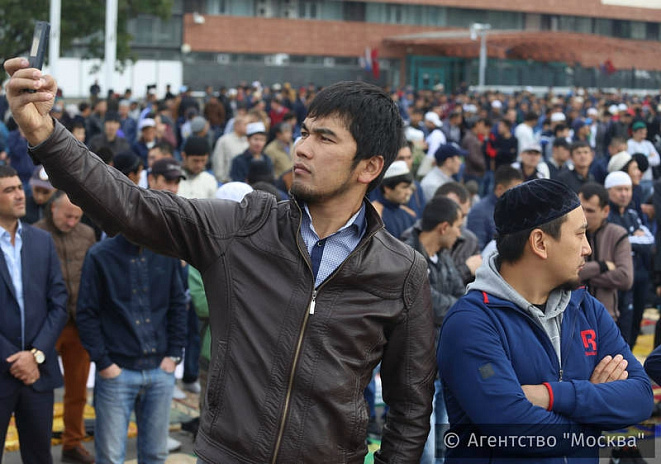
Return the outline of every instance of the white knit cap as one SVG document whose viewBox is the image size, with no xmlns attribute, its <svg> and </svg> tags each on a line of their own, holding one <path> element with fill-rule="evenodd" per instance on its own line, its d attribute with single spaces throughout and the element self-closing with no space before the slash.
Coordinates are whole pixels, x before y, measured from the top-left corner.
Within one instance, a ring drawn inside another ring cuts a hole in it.
<svg viewBox="0 0 661 464">
<path fill-rule="evenodd" d="M 609 173 L 606 178 L 604 184 L 605 188 L 609 189 L 613 187 L 624 186 L 632 186 L 632 182 L 630 176 L 626 173 L 622 171 L 617 171 Z"/>
<path fill-rule="evenodd" d="M 405 175 L 410 173 L 408 166 L 405 161 L 399 160 L 401 161 L 394 161 L 386 171 L 384 175 L 384 179 Z"/>
<path fill-rule="evenodd" d="M 612 156 L 607 166 L 608 172 L 620 171 L 633 157 L 626 151 L 622 151 Z"/>
</svg>

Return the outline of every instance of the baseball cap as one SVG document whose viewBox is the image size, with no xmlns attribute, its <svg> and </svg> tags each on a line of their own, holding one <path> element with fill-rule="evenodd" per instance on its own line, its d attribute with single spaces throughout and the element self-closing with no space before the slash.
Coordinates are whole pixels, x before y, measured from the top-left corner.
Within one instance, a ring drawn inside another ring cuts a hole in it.
<svg viewBox="0 0 661 464">
<path fill-rule="evenodd" d="M 440 146 L 435 153 L 434 156 L 438 165 L 440 166 L 447 159 L 451 157 L 458 156 L 465 156 L 469 153 L 467 151 L 462 149 L 454 143 L 448 143 Z"/>
<path fill-rule="evenodd" d="M 436 127 L 442 127 L 442 122 L 439 117 L 438 114 L 432 111 L 430 111 L 425 114 L 424 119 L 426 121 L 432 122 Z"/>
<path fill-rule="evenodd" d="M 186 179 L 186 177 L 183 172 L 180 163 L 175 159 L 170 157 L 166 157 L 158 160 L 154 162 L 150 170 L 150 173 L 155 176 L 160 175 L 164 176 L 167 180 Z"/>
<path fill-rule="evenodd" d="M 54 188 L 50 182 L 48 175 L 43 167 L 44 166 L 37 166 L 34 170 L 32 175 L 29 181 L 29 185 L 32 187 L 39 187 L 44 188 L 49 190 L 53 190 Z"/>
<path fill-rule="evenodd" d="M 541 146 L 539 143 L 530 143 L 526 145 L 525 145 L 521 151 L 522 152 L 537 152 L 542 153 Z"/>
</svg>

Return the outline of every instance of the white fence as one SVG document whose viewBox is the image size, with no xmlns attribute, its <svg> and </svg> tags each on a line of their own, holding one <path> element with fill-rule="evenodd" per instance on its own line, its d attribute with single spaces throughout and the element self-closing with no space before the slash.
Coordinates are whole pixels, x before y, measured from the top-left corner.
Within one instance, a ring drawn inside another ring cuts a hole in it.
<svg viewBox="0 0 661 464">
<path fill-rule="evenodd" d="M 123 94 L 126 88 L 132 88 L 134 98 L 144 98 L 147 85 L 156 85 L 159 98 L 164 97 L 166 85 L 170 83 L 173 93 L 177 94 L 183 82 L 183 64 L 179 61 L 138 60 L 133 64 L 127 66 L 122 74 L 114 72 L 112 89 L 115 93 Z M 77 58 L 60 58 L 57 65 L 56 78 L 65 98 L 88 98 L 90 87 L 96 79 L 101 87 L 101 96 L 106 97 L 108 89 L 104 82 L 105 78 L 104 69 L 100 60 L 84 60 Z M 45 72 L 50 73 L 49 66 L 44 67 Z M 99 69 L 95 73 L 91 73 L 95 66 Z"/>
</svg>

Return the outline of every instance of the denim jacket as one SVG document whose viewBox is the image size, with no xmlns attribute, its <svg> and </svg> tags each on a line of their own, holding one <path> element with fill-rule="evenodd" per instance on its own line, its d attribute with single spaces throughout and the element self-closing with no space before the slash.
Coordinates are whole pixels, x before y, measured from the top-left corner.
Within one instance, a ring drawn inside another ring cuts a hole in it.
<svg viewBox="0 0 661 464">
<path fill-rule="evenodd" d="M 83 266 L 76 318 L 82 344 L 89 353 L 98 370 L 102 370 L 114 363 L 123 368 L 142 370 L 157 368 L 164 356 L 181 357 L 186 338 L 186 300 L 180 274 L 180 260 L 164 256 L 130 243 L 122 234 L 96 244 L 89 250 Z"/>
</svg>

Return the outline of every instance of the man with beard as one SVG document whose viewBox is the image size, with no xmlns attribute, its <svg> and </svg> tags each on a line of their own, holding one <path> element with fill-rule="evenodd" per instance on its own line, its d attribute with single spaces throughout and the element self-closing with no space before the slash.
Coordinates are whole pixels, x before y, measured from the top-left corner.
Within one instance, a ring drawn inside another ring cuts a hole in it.
<svg viewBox="0 0 661 464">
<path fill-rule="evenodd" d="M 386 232 L 376 211 L 365 198 L 367 191 L 376 187 L 402 144 L 402 121 L 396 104 L 384 90 L 363 82 L 342 82 L 326 87 L 310 102 L 300 141 L 294 146 L 292 200 L 278 203 L 272 195 L 253 191 L 240 203 L 216 200 L 189 200 L 163 192 L 140 189 L 75 142 L 70 134 L 48 115 L 57 87 L 54 79 L 28 67 L 28 60 L 17 58 L 4 62 L 10 77 L 7 94 L 14 117 L 26 134 L 35 158 L 42 162 L 55 187 L 63 189 L 110 234 L 122 232 L 130 241 L 185 260 L 200 271 L 207 292 L 212 343 L 206 406 L 202 412 L 195 450 L 201 462 L 325 462 L 362 463 L 367 453 L 366 434 L 368 415 L 363 393 L 374 369 L 380 361 L 384 400 L 389 407 L 380 448 L 374 462 L 418 462 L 428 434 L 434 378 L 434 329 L 425 258 Z"/>
<path fill-rule="evenodd" d="M 569 187 L 555 180 L 539 179 L 524 183 L 505 192 L 496 205 L 494 217 L 498 235 L 497 250 L 477 272 L 475 283 L 468 285 L 467 294 L 456 303 L 444 319 L 438 350 L 439 370 L 449 416 L 451 444 L 458 445 L 447 450 L 446 463 L 463 462 L 468 459 L 509 462 L 514 458 L 519 462 L 599 462 L 599 447 L 573 445 L 570 436 L 583 436 L 585 441 L 596 440 L 603 430 L 619 429 L 649 418 L 653 402 L 650 382 L 603 305 L 579 285 L 579 275 L 591 251 L 586 235 L 588 225 L 578 197 Z M 497 446 L 489 446 L 492 437 L 497 437 Z M 529 437 L 543 440 L 529 445 Z"/>
</svg>

